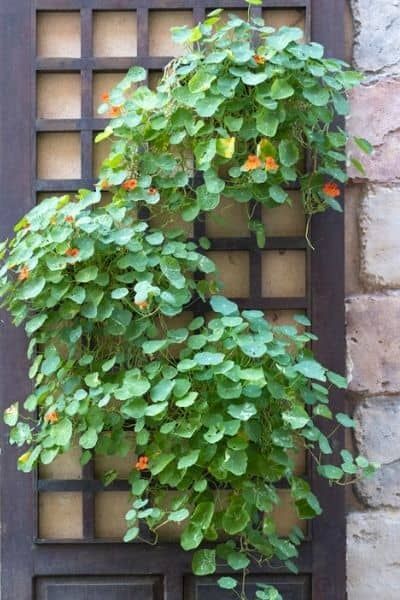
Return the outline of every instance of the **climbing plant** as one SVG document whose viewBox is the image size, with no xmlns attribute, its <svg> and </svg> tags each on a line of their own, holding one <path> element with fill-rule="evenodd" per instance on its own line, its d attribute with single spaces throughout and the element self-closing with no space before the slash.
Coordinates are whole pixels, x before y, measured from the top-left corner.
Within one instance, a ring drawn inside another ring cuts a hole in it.
<svg viewBox="0 0 400 600">
<path fill-rule="evenodd" d="M 182 548 L 193 551 L 193 570 L 196 575 L 214 574 L 220 562 L 245 573 L 252 561 L 261 563 L 276 557 L 295 573 L 297 548 L 304 535 L 298 527 L 286 538 L 279 537 L 273 515 L 279 501 L 278 486 L 285 479 L 301 520 L 320 515 L 321 508 L 306 479 L 295 472 L 295 454 L 305 448 L 311 452 L 321 476 L 342 485 L 374 472 L 376 465 L 343 449 L 333 461 L 330 439 L 338 427 L 354 427 L 354 421 L 344 413 L 335 414 L 328 402 L 331 387 L 346 387 L 346 379 L 322 366 L 315 358 L 309 346 L 314 339 L 307 316 L 298 315 L 292 325 L 273 327 L 259 310 L 241 310 L 222 294 L 214 263 L 203 254 L 210 244 L 204 237 L 196 244 L 187 240 L 183 232 L 170 226 L 177 216 L 188 222 L 218 206 L 222 195 L 247 204 L 249 225 L 262 247 L 266 239 L 262 225 L 253 218 L 254 201 L 270 208 L 290 201 L 286 185 L 298 183 L 307 216 L 330 208 L 340 210 L 340 185 L 346 181 L 345 132 L 332 126 L 336 114 L 345 114 L 348 105 L 344 93 L 361 79 L 340 60 L 324 58 L 321 45 L 301 42 L 302 30 L 285 27 L 275 31 L 258 19 L 242 20 L 232 15 L 225 24 L 218 9 L 196 28 L 174 28 L 173 37 L 187 46 L 185 55 L 169 64 L 155 92 L 140 84 L 147 77 L 144 69 L 134 66 L 112 92 L 105 93 L 99 111 L 113 117 L 96 141 L 112 138 L 112 150 L 103 164 L 95 191 L 80 190 L 76 196 L 47 198 L 27 214 L 15 227 L 15 237 L 1 245 L 1 296 L 16 325 L 23 324 L 30 339 L 28 353 L 33 390 L 20 407 L 18 400 L 5 411 L 4 420 L 11 427 L 9 443 L 29 447 L 17 460 L 21 471 L 31 471 L 38 462 L 46 464 L 78 443 L 83 465 L 97 453 L 134 456 L 130 478 L 133 505 L 127 514 L 126 542 L 143 538 L 142 521 L 148 530 L 144 541 L 154 544 L 166 523 L 180 523 Z M 172 319 L 199 302 L 208 302 L 212 313 L 207 323 L 201 315 L 178 327 Z M 244 578 L 223 577 L 218 582 L 244 599 Z M 261 586 L 256 597 L 266 600 L 280 597 L 271 586 Z M 332 421 L 332 435 L 325 435 L 317 425 L 320 418 Z M 362 151 L 370 152 L 368 141 L 355 139 Z M 118 476 L 112 470 L 105 475 L 105 485 Z"/>
</svg>

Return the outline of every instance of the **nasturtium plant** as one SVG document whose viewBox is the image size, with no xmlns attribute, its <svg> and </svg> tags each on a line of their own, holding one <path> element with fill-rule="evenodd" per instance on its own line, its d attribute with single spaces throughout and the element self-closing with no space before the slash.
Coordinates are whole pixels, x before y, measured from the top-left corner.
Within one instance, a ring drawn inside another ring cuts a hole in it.
<svg viewBox="0 0 400 600">
<path fill-rule="evenodd" d="M 287 186 L 298 184 L 307 216 L 330 207 L 339 211 L 340 184 L 346 181 L 344 148 L 348 136 L 333 126 L 334 117 L 348 109 L 344 93 L 361 79 L 341 61 L 324 58 L 322 45 L 301 43 L 302 32 L 295 28 L 270 29 L 259 19 L 244 21 L 233 15 L 224 25 L 218 10 L 193 29 L 175 28 L 173 38 L 186 44 L 187 52 L 168 66 L 155 92 L 140 84 L 147 77 L 143 68 L 133 67 L 119 85 L 104 96 L 100 111 L 114 117 L 96 141 L 112 138 L 112 150 L 102 166 L 96 190 L 80 190 L 76 196 L 50 197 L 31 210 L 15 227 L 15 237 L 1 245 L 0 293 L 15 325 L 23 324 L 30 341 L 28 348 L 32 392 L 22 403 L 16 398 L 3 416 L 10 429 L 10 443 L 27 448 L 19 458 L 18 469 L 29 473 L 38 463 L 47 464 L 74 445 L 80 445 L 82 465 L 96 454 L 132 455 L 131 487 L 132 505 L 126 516 L 126 543 L 140 538 L 144 523 L 154 544 L 166 523 L 180 523 L 182 548 L 193 553 L 193 570 L 196 575 L 213 575 L 221 563 L 230 566 L 233 575 L 219 578 L 219 586 L 245 599 L 244 576 L 251 564 L 278 559 L 295 572 L 295 559 L 304 534 L 296 526 L 287 538 L 278 535 L 274 515 L 280 485 L 285 482 L 301 519 L 311 519 L 322 512 L 306 478 L 295 471 L 295 453 L 309 449 L 321 476 L 342 485 L 374 472 L 376 465 L 343 449 L 338 460 L 333 454 L 330 438 L 319 426 L 321 419 L 332 422 L 332 436 L 338 427 L 354 427 L 354 421 L 344 413 L 335 414 L 328 401 L 331 387 L 346 388 L 346 380 L 317 362 L 310 347 L 315 339 L 306 316 L 298 314 L 293 325 L 273 327 L 259 310 L 240 310 L 234 302 L 222 296 L 215 265 L 203 252 L 211 245 L 205 237 L 199 240 L 200 248 L 179 229 L 170 228 L 177 215 L 188 222 L 217 207 L 222 195 L 240 202 L 255 201 L 269 207 L 290 203 Z M 262 600 L 280 600 L 275 588 L 261 584 L 255 596 Z M 266 236 L 249 209 L 249 225 L 263 246 Z M 209 306 L 209 318 L 190 316 L 190 311 L 201 302 Z M 111 470 L 104 478 L 105 486 L 119 475 Z M 365 152 L 371 151 L 367 141 L 355 140 Z"/>
</svg>

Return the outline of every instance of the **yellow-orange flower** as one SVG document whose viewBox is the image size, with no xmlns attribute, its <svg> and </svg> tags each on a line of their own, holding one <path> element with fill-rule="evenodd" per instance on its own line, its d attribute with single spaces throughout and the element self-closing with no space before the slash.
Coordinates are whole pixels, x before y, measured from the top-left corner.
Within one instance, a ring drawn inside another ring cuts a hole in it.
<svg viewBox="0 0 400 600">
<path fill-rule="evenodd" d="M 137 186 L 137 180 L 132 178 L 133 179 L 129 179 L 122 183 L 122 188 L 128 191 L 130 191 L 134 190 Z"/>
<path fill-rule="evenodd" d="M 254 60 L 257 64 L 261 65 L 265 64 L 265 63 L 266 60 L 264 56 L 257 54 L 256 54 L 252 56 Z"/>
<path fill-rule="evenodd" d="M 105 180 L 103 180 L 100 182 L 100 186 L 101 190 L 108 190 L 109 188 L 109 182 Z"/>
<path fill-rule="evenodd" d="M 20 281 L 24 281 L 28 279 L 29 275 L 30 272 L 28 267 L 27 266 L 23 266 L 20 271 L 18 275 L 18 280 Z"/>
<path fill-rule="evenodd" d="M 258 156 L 254 155 L 249 155 L 244 165 L 244 169 L 248 171 L 253 170 L 254 170 L 261 167 L 261 161 Z"/>
<path fill-rule="evenodd" d="M 269 156 L 268 156 L 265 161 L 265 167 L 266 171 L 275 171 L 279 168 L 279 164 L 277 162 L 273 157 Z"/>
<path fill-rule="evenodd" d="M 69 215 L 65 217 L 65 222 L 69 223 L 73 223 L 75 220 L 74 216 L 70 215 Z"/>
<path fill-rule="evenodd" d="M 110 109 L 109 113 L 111 117 L 116 117 L 120 116 L 122 112 L 122 108 L 119 106 L 112 106 Z"/>
<path fill-rule="evenodd" d="M 142 302 L 135 302 L 136 306 L 141 310 L 143 310 L 149 307 L 147 300 Z"/>
<path fill-rule="evenodd" d="M 338 185 L 336 183 L 332 182 L 326 182 L 323 187 L 323 192 L 328 196 L 334 198 L 340 196 L 340 189 Z"/>
<path fill-rule="evenodd" d="M 140 471 L 148 469 L 148 464 L 149 460 L 147 456 L 143 455 L 141 455 L 136 463 L 135 468 Z"/>
<path fill-rule="evenodd" d="M 57 413 L 56 411 L 52 411 L 52 412 L 46 414 L 44 418 L 45 422 L 50 423 L 48 424 L 53 424 L 57 422 L 58 422 L 59 418 Z"/>
</svg>

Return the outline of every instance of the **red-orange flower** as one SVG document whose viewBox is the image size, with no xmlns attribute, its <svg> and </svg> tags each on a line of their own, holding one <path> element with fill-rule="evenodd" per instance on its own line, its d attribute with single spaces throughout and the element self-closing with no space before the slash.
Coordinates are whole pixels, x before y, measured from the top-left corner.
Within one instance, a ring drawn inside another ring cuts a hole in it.
<svg viewBox="0 0 400 600">
<path fill-rule="evenodd" d="M 265 167 L 266 171 L 275 171 L 279 168 L 279 164 L 277 162 L 273 157 L 269 156 L 268 156 L 265 161 Z"/>
<path fill-rule="evenodd" d="M 334 198 L 340 196 L 340 189 L 338 185 L 336 183 L 332 182 L 326 182 L 323 187 L 323 192 L 328 196 Z"/>
<path fill-rule="evenodd" d="M 254 60 L 257 64 L 261 65 L 265 64 L 265 63 L 266 60 L 264 56 L 257 54 L 256 54 L 252 56 Z"/>
<path fill-rule="evenodd" d="M 154 187 L 150 187 L 148 190 L 148 193 L 152 195 L 155 195 L 156 194 L 158 190 Z"/>
<path fill-rule="evenodd" d="M 20 271 L 18 275 L 18 280 L 20 281 L 24 281 L 28 279 L 29 275 L 30 272 L 28 267 L 27 266 L 23 266 Z"/>
<path fill-rule="evenodd" d="M 77 248 L 68 248 L 65 253 L 67 256 L 71 257 L 75 257 L 79 255 L 79 249 Z"/>
<path fill-rule="evenodd" d="M 69 215 L 65 217 L 65 222 L 69 223 L 73 223 L 75 221 L 75 217 L 71 215 Z"/>
<path fill-rule="evenodd" d="M 122 188 L 128 191 L 130 191 L 134 190 L 137 186 L 137 180 L 132 178 L 133 179 L 129 179 L 122 183 Z"/>
<path fill-rule="evenodd" d="M 147 456 L 143 455 L 141 455 L 136 463 L 135 468 L 140 471 L 148 469 L 148 464 L 149 460 Z"/>
<path fill-rule="evenodd" d="M 52 424 L 56 423 L 59 419 L 58 415 L 56 411 L 52 411 L 52 412 L 46 414 L 44 418 L 45 422 Z"/>
<path fill-rule="evenodd" d="M 244 165 L 245 170 L 250 171 L 250 170 L 254 170 L 261 167 L 261 160 L 255 155 L 249 155 Z"/>
<path fill-rule="evenodd" d="M 110 109 L 109 113 L 111 117 L 116 117 L 120 116 L 122 112 L 122 108 L 119 106 L 112 106 Z"/>
<path fill-rule="evenodd" d="M 109 101 L 109 94 L 107 93 L 103 93 L 101 96 L 101 100 L 106 103 Z"/>
</svg>

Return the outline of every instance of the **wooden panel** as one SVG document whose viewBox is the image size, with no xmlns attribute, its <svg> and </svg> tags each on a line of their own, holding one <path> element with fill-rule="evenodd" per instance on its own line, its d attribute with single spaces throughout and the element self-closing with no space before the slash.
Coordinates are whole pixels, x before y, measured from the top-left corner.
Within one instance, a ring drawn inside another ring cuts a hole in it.
<svg viewBox="0 0 400 600">
<path fill-rule="evenodd" d="M 182 54 L 184 50 L 183 46 L 172 42 L 170 31 L 171 27 L 187 25 L 193 26 L 193 19 L 191 11 L 151 11 L 149 17 L 149 56 L 178 56 Z"/>
<path fill-rule="evenodd" d="M 50 119 L 57 118 L 79 118 L 81 115 L 81 79 L 79 73 L 40 73 L 37 79 L 37 117 L 42 118 Z"/>
<path fill-rule="evenodd" d="M 82 479 L 82 468 L 79 461 L 81 453 L 81 449 L 77 446 L 64 454 L 59 455 L 53 462 L 47 465 L 41 464 L 39 466 L 39 475 L 41 479 Z"/>
<path fill-rule="evenodd" d="M 285 575 L 269 576 L 254 576 L 247 577 L 246 592 L 247 597 L 254 599 L 257 588 L 256 583 L 268 584 L 276 586 L 285 600 L 308 600 L 309 596 L 310 584 L 309 578 L 305 576 L 289 576 Z M 232 600 L 232 590 L 221 590 L 216 583 L 216 578 L 205 577 L 197 580 L 189 577 L 186 581 L 186 588 L 188 593 L 187 600 Z"/>
<path fill-rule="evenodd" d="M 206 235 L 210 237 L 223 237 L 225 238 L 246 237 L 250 236 L 248 225 L 247 205 L 239 203 L 227 198 L 222 198 L 220 204 L 214 211 L 207 213 L 205 217 L 206 223 Z"/>
<path fill-rule="evenodd" d="M 219 277 L 223 284 L 223 293 L 229 297 L 234 298 L 245 298 L 249 296 L 250 292 L 250 282 L 249 263 L 250 257 L 248 252 L 240 251 L 226 251 L 216 252 L 210 251 L 208 254 L 209 258 L 214 261 L 217 267 Z"/>
<path fill-rule="evenodd" d="M 127 492 L 116 492 L 106 491 L 95 495 L 95 536 L 98 538 L 107 538 L 122 539 L 127 529 L 125 517 L 126 513 L 131 507 L 131 495 Z"/>
<path fill-rule="evenodd" d="M 75 58 L 81 56 L 80 16 L 79 12 L 39 12 L 37 22 L 37 55 L 40 57 L 62 57 Z"/>
<path fill-rule="evenodd" d="M 262 259 L 262 295 L 268 297 L 300 297 L 306 295 L 306 253 L 302 251 L 282 251 L 273 251 L 263 252 Z"/>
<path fill-rule="evenodd" d="M 38 510 L 39 514 L 39 537 L 47 539 L 78 539 L 83 537 L 82 495 L 77 492 L 43 492 L 39 494 Z"/>
<path fill-rule="evenodd" d="M 137 25 L 136 12 L 132 11 L 95 11 L 93 18 L 93 55 L 100 57 L 133 57 L 137 55 Z"/>
<path fill-rule="evenodd" d="M 162 578 L 152 577 L 103 577 L 53 577 L 39 578 L 36 583 L 36 600 L 133 600 L 161 600 L 162 596 Z"/>
<path fill-rule="evenodd" d="M 80 136 L 76 133 L 40 133 L 37 137 L 37 176 L 41 179 L 78 179 L 81 177 Z"/>
</svg>

